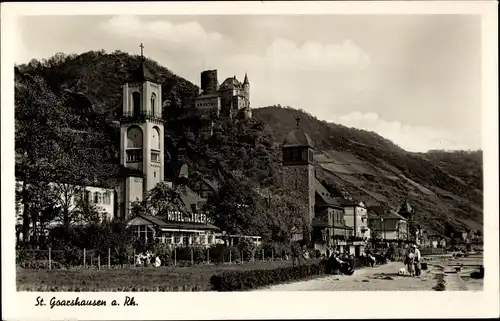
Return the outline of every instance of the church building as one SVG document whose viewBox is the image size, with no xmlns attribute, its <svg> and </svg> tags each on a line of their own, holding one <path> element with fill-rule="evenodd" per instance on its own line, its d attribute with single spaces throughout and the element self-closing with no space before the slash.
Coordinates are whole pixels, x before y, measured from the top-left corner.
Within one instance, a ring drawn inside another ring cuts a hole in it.
<svg viewBox="0 0 500 321">
<path fill-rule="evenodd" d="M 305 243 L 326 254 L 329 249 L 336 247 L 342 252 L 346 251 L 352 254 L 358 254 L 362 252 L 365 245 L 365 240 L 360 240 L 352 237 L 357 236 L 361 239 L 367 239 L 363 235 L 367 229 L 367 222 L 363 221 L 354 227 L 346 221 L 345 204 L 339 199 L 332 197 L 325 186 L 316 178 L 314 163 L 314 147 L 310 138 L 300 127 L 300 118 L 296 117 L 297 127 L 287 135 L 282 145 L 283 155 L 284 185 L 292 187 L 297 191 L 301 201 L 305 205 L 302 211 L 302 217 L 305 221 L 307 229 L 302 230 L 302 238 Z"/>
<path fill-rule="evenodd" d="M 335 240 L 346 240 L 353 235 L 353 228 L 346 225 L 344 217 L 344 208 L 337 200 L 333 198 L 327 190 L 316 177 L 314 163 L 314 147 L 309 137 L 300 127 L 300 118 L 297 116 L 297 127 L 288 134 L 285 139 L 282 146 L 283 155 L 284 185 L 289 186 L 297 191 L 301 201 L 305 205 L 300 216 L 304 219 L 306 228 L 302 232 L 302 238 L 305 243 L 314 247 L 324 253 L 330 248 L 339 243 Z"/>
<path fill-rule="evenodd" d="M 164 142 L 164 121 L 162 117 L 161 90 L 161 85 L 157 83 L 154 76 L 147 68 L 144 58 L 141 53 L 141 61 L 137 69 L 132 72 L 131 76 L 123 86 L 123 110 L 120 122 L 120 165 L 126 169 L 124 177 L 118 189 L 118 207 L 117 212 L 119 217 L 128 219 L 128 225 L 135 230 L 137 234 L 146 238 L 158 238 L 168 243 L 176 245 L 186 245 L 196 243 L 208 245 L 215 238 L 214 234 L 217 228 L 210 223 L 206 215 L 201 212 L 201 204 L 205 201 L 185 185 L 180 186 L 181 198 L 189 217 L 180 213 L 172 213 L 166 218 L 154 217 L 143 215 L 130 218 L 130 212 L 133 201 L 141 201 L 146 198 L 148 193 L 159 183 L 164 181 L 165 172 L 164 165 L 165 161 Z"/>
</svg>

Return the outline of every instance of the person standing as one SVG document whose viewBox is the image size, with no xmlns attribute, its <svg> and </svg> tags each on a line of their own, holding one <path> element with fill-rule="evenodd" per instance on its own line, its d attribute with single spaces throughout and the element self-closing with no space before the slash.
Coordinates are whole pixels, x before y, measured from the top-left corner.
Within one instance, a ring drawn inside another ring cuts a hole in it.
<svg viewBox="0 0 500 321">
<path fill-rule="evenodd" d="M 415 255 L 415 275 L 418 276 L 420 275 L 421 271 L 421 254 L 419 250 L 415 244 L 414 243 L 413 248 Z"/>
<path fill-rule="evenodd" d="M 415 254 L 412 247 L 411 246 L 408 250 L 407 255 L 405 261 L 405 263 L 407 267 L 407 271 L 410 276 L 414 276 L 415 258 Z"/>
</svg>

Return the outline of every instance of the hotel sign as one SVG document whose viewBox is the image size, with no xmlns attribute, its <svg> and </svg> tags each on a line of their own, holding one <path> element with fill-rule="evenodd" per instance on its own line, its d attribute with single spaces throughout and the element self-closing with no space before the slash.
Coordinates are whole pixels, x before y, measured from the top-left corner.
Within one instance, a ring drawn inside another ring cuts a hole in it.
<svg viewBox="0 0 500 321">
<path fill-rule="evenodd" d="M 195 213 L 185 214 L 181 212 L 177 211 L 172 211 L 174 212 L 169 212 L 167 217 L 167 221 L 174 222 L 195 223 L 199 223 L 204 224 L 211 223 L 211 221 L 207 216 L 206 214 L 202 213 Z"/>
</svg>

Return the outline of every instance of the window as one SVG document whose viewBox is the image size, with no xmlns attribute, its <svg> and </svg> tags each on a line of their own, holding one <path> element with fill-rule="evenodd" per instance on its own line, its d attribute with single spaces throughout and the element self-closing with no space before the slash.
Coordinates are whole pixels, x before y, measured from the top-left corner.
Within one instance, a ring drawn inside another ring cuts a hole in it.
<svg viewBox="0 0 500 321">
<path fill-rule="evenodd" d="M 161 150 L 161 148 L 160 131 L 158 127 L 154 127 L 152 132 L 151 141 L 151 147 L 152 149 Z"/>
<path fill-rule="evenodd" d="M 102 194 L 99 192 L 95 192 L 94 195 L 94 203 L 98 204 L 102 203 Z"/>
<path fill-rule="evenodd" d="M 131 126 L 127 131 L 127 148 L 142 148 L 143 146 L 143 135 L 142 130 L 140 127 L 136 126 Z"/>
<path fill-rule="evenodd" d="M 160 162 L 160 153 L 155 151 L 152 151 L 151 154 L 151 161 L 156 162 Z"/>
<path fill-rule="evenodd" d="M 177 234 L 175 236 L 175 242 L 174 240 L 175 244 L 179 244 L 181 241 L 181 236 Z"/>
<path fill-rule="evenodd" d="M 103 195 L 103 204 L 110 204 L 110 194 L 109 192 L 105 192 Z"/>
<path fill-rule="evenodd" d="M 140 99 L 140 95 L 138 92 L 134 92 L 132 95 L 133 103 L 133 115 L 135 116 L 139 116 L 141 112 Z"/>
<path fill-rule="evenodd" d="M 89 191 L 85 191 L 85 200 L 86 202 L 90 202 L 91 200 L 91 192 Z"/>
<path fill-rule="evenodd" d="M 197 210 L 196 204 L 191 204 L 191 208 L 192 212 L 196 212 Z"/>
<path fill-rule="evenodd" d="M 151 96 L 151 112 L 153 116 L 157 115 L 155 113 L 155 109 L 156 95 L 153 93 Z"/>
</svg>

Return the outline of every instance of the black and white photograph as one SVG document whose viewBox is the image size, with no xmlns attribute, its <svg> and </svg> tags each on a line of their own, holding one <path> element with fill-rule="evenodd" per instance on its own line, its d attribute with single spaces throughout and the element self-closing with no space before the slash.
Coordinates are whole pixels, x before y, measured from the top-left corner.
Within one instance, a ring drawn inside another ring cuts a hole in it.
<svg viewBox="0 0 500 321">
<path fill-rule="evenodd" d="M 10 189 L 8 199 L 2 186 L 2 252 L 7 241 L 13 255 L 8 260 L 17 293 L 34 293 L 37 300 L 27 304 L 35 316 L 37 306 L 47 306 L 47 314 L 60 308 L 108 306 L 99 295 L 62 295 L 66 292 L 136 293 L 118 298 L 120 306 L 146 305 L 140 293 L 189 292 L 239 292 L 255 296 L 304 291 L 329 293 L 372 292 L 461 292 L 483 295 L 488 274 L 498 291 L 498 261 L 487 265 L 486 252 L 498 258 L 487 242 L 498 238 L 498 194 L 490 186 L 498 183 L 498 108 L 485 93 L 493 78 L 485 78 L 485 53 L 485 17 L 466 10 L 451 15 L 416 12 L 412 14 L 310 12 L 274 11 L 255 13 L 204 13 L 158 10 L 150 2 L 147 12 L 113 12 L 79 13 L 76 4 L 72 13 L 16 14 L 9 50 L 11 61 L 2 65 L 2 184 Z M 496 173 L 485 170 L 487 154 L 490 159 Z M 11 126 L 12 138 L 6 136 L 3 126 Z M 6 104 L 4 89 L 8 84 L 10 97 Z M 2 13 L 2 36 L 7 24 Z"/>
</svg>

